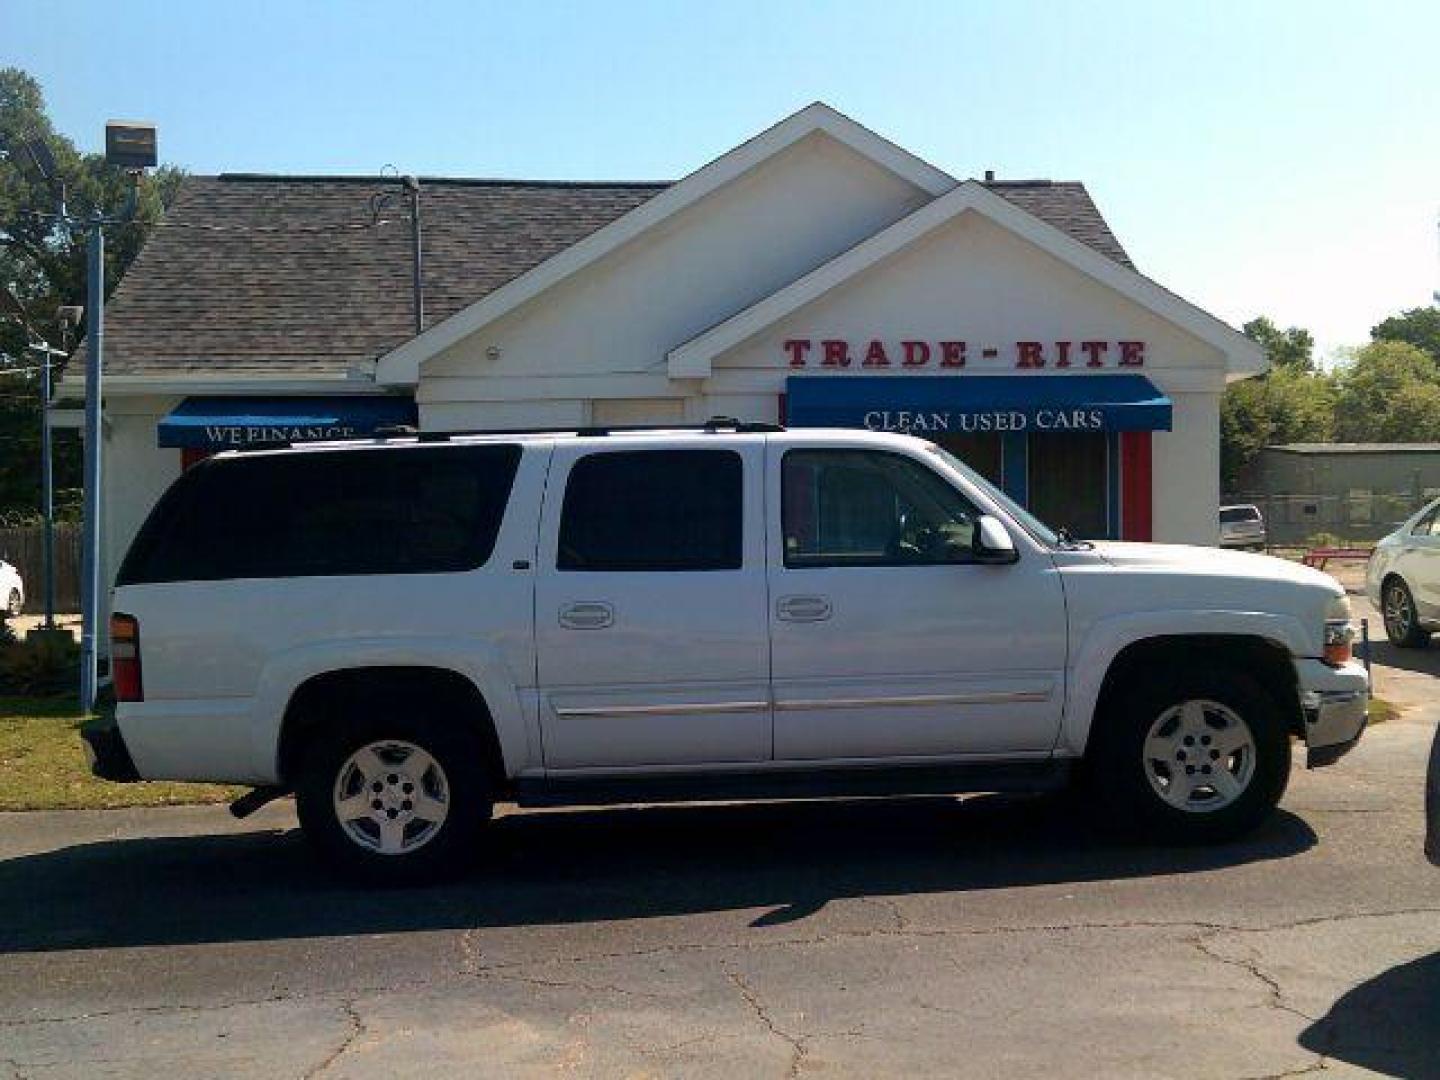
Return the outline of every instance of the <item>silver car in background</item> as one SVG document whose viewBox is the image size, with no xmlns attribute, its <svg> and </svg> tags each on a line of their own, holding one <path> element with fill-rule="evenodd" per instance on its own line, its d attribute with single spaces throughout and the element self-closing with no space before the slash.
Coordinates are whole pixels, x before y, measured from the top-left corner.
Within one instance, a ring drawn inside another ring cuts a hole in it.
<svg viewBox="0 0 1440 1080">
<path fill-rule="evenodd" d="M 0 557 L 0 610 L 13 617 L 20 615 L 24 605 L 25 591 L 23 581 L 17 568 Z"/>
<path fill-rule="evenodd" d="M 1252 504 L 1238 504 L 1219 507 L 1219 544 L 1224 548 L 1263 550 L 1267 542 L 1266 526 L 1259 508 Z"/>
<path fill-rule="evenodd" d="M 1435 500 L 1410 517 L 1397 529 L 1378 542 L 1370 558 L 1367 571 L 1367 595 L 1382 615 L 1387 635 L 1391 643 L 1401 648 L 1420 648 L 1428 645 L 1431 634 L 1440 628 L 1440 500 Z"/>
</svg>

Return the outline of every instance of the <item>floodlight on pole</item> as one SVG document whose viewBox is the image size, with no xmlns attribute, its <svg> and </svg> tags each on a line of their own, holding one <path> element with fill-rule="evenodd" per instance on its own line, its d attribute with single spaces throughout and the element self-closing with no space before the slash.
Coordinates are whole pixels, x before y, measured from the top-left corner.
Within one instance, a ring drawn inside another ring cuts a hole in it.
<svg viewBox="0 0 1440 1080">
<path fill-rule="evenodd" d="M 157 138 L 155 125 L 145 122 L 112 120 L 106 124 L 106 159 L 107 163 L 126 170 L 141 170 L 155 167 L 158 160 Z"/>
</svg>

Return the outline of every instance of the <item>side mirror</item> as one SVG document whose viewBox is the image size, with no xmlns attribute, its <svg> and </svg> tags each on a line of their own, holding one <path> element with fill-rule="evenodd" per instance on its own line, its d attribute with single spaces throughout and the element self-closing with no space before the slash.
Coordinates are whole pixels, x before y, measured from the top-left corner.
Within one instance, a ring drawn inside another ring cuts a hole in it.
<svg viewBox="0 0 1440 1080">
<path fill-rule="evenodd" d="M 977 521 L 972 544 L 972 554 L 975 562 L 986 564 L 1009 564 L 1018 561 L 1019 556 L 1011 536 L 998 519 L 990 515 L 981 515 Z"/>
</svg>

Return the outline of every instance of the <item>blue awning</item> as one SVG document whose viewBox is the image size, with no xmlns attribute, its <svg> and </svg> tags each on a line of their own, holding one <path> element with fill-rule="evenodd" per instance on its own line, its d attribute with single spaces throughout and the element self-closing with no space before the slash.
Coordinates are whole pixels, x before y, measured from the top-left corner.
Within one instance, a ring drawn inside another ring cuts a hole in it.
<svg viewBox="0 0 1440 1080">
<path fill-rule="evenodd" d="M 372 435 L 382 428 L 417 424 L 417 410 L 413 399 L 394 397 L 335 396 L 296 398 L 188 398 L 158 423 L 158 446 L 216 450 L 231 449 L 255 444 L 280 441 L 299 442 Z"/>
<path fill-rule="evenodd" d="M 1172 402 L 1143 375 L 981 376 L 965 374 L 952 376 L 790 376 L 787 381 L 786 423 L 798 427 L 853 427 L 920 434 L 1035 433 L 1171 430 Z"/>
</svg>

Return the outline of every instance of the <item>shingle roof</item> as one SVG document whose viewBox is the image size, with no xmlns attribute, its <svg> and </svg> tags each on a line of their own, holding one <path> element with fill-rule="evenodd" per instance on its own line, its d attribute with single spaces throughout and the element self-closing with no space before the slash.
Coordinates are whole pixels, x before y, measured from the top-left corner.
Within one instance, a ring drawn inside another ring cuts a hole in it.
<svg viewBox="0 0 1440 1080">
<path fill-rule="evenodd" d="M 413 336 L 409 217 L 402 202 L 386 213 L 389 223 L 371 228 L 370 196 L 381 190 L 400 191 L 394 178 L 224 175 L 187 177 L 163 224 L 155 230 L 106 308 L 106 370 L 112 374 L 151 374 L 342 372 L 350 363 L 381 356 Z M 639 205 L 669 185 L 661 183 L 574 183 L 447 179 L 422 179 L 426 326 L 434 325 Z M 1081 184 L 1046 182 L 987 184 L 1008 200 L 1129 268 L 1131 263 Z"/>
<path fill-rule="evenodd" d="M 1082 182 L 1032 181 L 988 181 L 985 186 L 1022 209 L 1056 227 L 1129 269 L 1135 269 L 1127 253 L 1113 234 Z"/>
<path fill-rule="evenodd" d="M 370 197 L 379 190 L 400 191 L 394 178 L 188 177 L 162 226 L 155 231 L 121 283 L 106 313 L 106 369 L 116 375 L 227 370 L 342 371 L 350 361 L 379 356 L 413 335 L 409 214 L 403 201 L 384 214 L 389 223 L 371 228 Z M 433 325 L 657 194 L 666 184 L 588 184 L 421 180 L 426 325 Z"/>
</svg>

